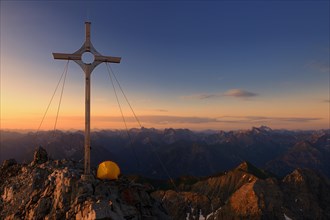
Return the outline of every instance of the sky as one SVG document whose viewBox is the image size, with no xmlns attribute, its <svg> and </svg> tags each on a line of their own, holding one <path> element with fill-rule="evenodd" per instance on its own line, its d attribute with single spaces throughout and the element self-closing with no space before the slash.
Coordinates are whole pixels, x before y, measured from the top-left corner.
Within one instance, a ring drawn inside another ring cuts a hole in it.
<svg viewBox="0 0 330 220">
<path fill-rule="evenodd" d="M 0 103 L 1 129 L 39 129 L 45 130 L 52 129 L 84 129 L 84 72 L 73 60 L 69 62 L 57 123 L 56 118 L 62 87 L 61 81 L 44 120 L 42 119 L 67 62 L 53 59 L 52 53 L 73 53 L 82 46 L 85 36 L 84 22 L 91 21 L 91 39 L 94 46 L 102 55 L 122 57 L 121 63 L 110 65 L 136 115 L 144 127 L 165 128 L 187 128 L 195 130 L 229 130 L 246 129 L 256 126 L 266 125 L 274 129 L 329 129 L 329 1 L 245 1 L 1 1 L 0 45 L 1 59 L 1 86 Z M 120 129 L 125 127 L 106 66 L 103 62 L 92 72 L 91 125 L 93 129 Z M 128 127 L 140 127 L 117 85 L 116 92 Z"/>
</svg>

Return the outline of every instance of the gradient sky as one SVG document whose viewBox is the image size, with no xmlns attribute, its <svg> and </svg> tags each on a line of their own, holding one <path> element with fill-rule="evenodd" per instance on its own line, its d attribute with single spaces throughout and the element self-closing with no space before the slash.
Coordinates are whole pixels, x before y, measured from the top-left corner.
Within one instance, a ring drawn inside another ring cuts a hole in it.
<svg viewBox="0 0 330 220">
<path fill-rule="evenodd" d="M 84 21 L 91 21 L 91 38 L 94 46 L 102 55 L 122 56 L 122 63 L 110 65 L 115 73 L 143 126 L 161 128 L 169 127 L 197 129 L 220 129 L 225 130 L 249 128 L 253 126 L 267 125 L 273 128 L 298 129 L 314 129 L 329 128 L 329 1 L 144 1 L 81 1 L 1 1 L 1 129 L 37 129 L 58 81 L 64 69 L 66 61 L 52 59 L 52 52 L 71 53 L 79 49 L 84 41 Z M 92 73 L 92 128 L 122 128 L 123 124 L 105 64 L 101 64 Z M 57 128 L 62 129 L 82 129 L 84 125 L 84 80 L 83 73 L 79 66 L 70 61 Z M 59 88 L 41 129 L 51 129 L 54 125 L 60 92 Z M 138 127 L 123 97 L 119 96 L 129 127 Z"/>
</svg>

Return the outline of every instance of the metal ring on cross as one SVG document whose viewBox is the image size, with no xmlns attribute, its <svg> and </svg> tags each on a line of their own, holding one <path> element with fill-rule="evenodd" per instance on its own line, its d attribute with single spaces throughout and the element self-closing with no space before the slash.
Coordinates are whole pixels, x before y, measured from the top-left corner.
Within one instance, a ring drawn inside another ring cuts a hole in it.
<svg viewBox="0 0 330 220">
<path fill-rule="evenodd" d="M 95 58 L 94 54 L 90 52 L 84 52 L 81 57 L 82 62 L 85 64 L 90 64 L 94 62 Z"/>
</svg>

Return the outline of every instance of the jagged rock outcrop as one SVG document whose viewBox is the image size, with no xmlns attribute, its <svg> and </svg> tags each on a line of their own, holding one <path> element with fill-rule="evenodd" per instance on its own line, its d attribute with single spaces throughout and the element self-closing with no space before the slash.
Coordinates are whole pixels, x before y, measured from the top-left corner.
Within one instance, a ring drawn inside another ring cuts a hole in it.
<svg viewBox="0 0 330 220">
<path fill-rule="evenodd" d="M 46 150 L 40 146 L 38 146 L 40 147 L 36 149 L 34 153 L 34 158 L 32 162 L 33 166 L 35 164 L 40 164 L 44 163 L 48 161 L 48 155 Z"/>
<path fill-rule="evenodd" d="M 330 184 L 327 178 L 308 169 L 298 169 L 293 172 L 282 179 L 278 179 L 246 162 L 244 162 L 237 167 L 223 174 L 204 179 L 190 185 L 181 186 L 182 191 L 178 192 L 171 190 L 153 192 L 154 197 L 161 199 L 167 209 L 174 219 L 205 219 L 209 220 L 218 219 L 310 219 L 330 219 Z"/>
<path fill-rule="evenodd" d="M 323 176 L 309 169 L 297 169 L 285 177 L 282 182 L 282 188 L 285 195 L 291 195 L 284 197 L 284 204 L 286 207 L 290 207 L 290 211 L 296 219 L 330 219 L 330 192 L 329 181 Z"/>
<path fill-rule="evenodd" d="M 17 161 L 14 159 L 7 159 L 9 160 L 4 160 L 2 166 L 4 168 L 8 168 L 9 167 L 17 164 Z"/>
<path fill-rule="evenodd" d="M 148 187 L 128 180 L 124 176 L 115 181 L 104 181 L 96 179 L 85 181 L 81 180 L 82 169 L 82 165 L 73 161 L 63 160 L 52 160 L 47 158 L 47 152 L 40 148 L 36 151 L 34 161 L 28 165 L 23 165 L 11 162 L 7 162 L 2 165 L 0 169 L 0 219 L 4 219 L 8 220 L 15 219 L 111 219 L 115 220 L 120 219 L 170 219 L 162 205 L 149 195 Z"/>
</svg>

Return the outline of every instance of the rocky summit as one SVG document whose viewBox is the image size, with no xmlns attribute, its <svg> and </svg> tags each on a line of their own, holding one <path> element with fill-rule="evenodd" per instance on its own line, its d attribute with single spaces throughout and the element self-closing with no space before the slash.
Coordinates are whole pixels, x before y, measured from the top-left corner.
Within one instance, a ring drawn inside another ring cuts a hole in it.
<svg viewBox="0 0 330 220">
<path fill-rule="evenodd" d="M 0 167 L 0 219 L 10 220 L 15 219 L 88 219 L 137 220 L 164 220 L 168 219 L 181 220 L 206 219 L 204 220 L 227 219 L 280 219 L 284 220 L 297 219 L 330 219 L 330 184 L 327 177 L 310 169 L 296 169 L 282 179 L 247 162 L 243 162 L 233 169 L 219 174 L 207 177 L 183 176 L 175 180 L 154 180 L 137 176 L 122 176 L 117 180 L 101 180 L 93 178 L 89 180 L 82 180 L 83 163 L 70 160 L 52 160 L 43 148 L 38 148 L 34 154 L 33 161 L 28 164 L 19 164 L 13 159 L 5 160 Z M 94 177 L 96 171 L 91 169 Z"/>
<path fill-rule="evenodd" d="M 38 148 L 35 153 L 33 161 L 29 164 L 18 164 L 13 159 L 4 161 L 0 169 L 0 219 L 101 219 L 125 220 L 130 219 L 170 219 L 161 204 L 148 194 L 152 187 L 145 185 L 135 183 L 123 177 L 113 181 L 94 179 L 87 181 L 80 180 L 83 169 L 82 164 L 67 160 L 52 160 L 48 158 L 47 153 L 43 148 Z"/>
</svg>

